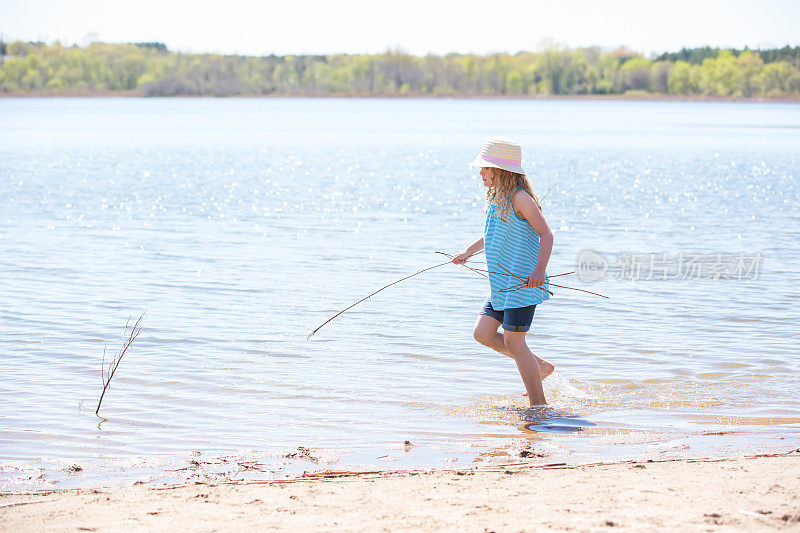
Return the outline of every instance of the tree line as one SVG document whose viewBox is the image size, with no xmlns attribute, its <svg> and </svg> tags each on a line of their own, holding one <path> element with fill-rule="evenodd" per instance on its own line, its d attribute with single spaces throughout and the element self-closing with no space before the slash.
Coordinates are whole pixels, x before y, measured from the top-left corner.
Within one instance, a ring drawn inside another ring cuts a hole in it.
<svg viewBox="0 0 800 533">
<path fill-rule="evenodd" d="M 118 93 L 147 96 L 326 95 L 520 96 L 645 94 L 734 97 L 776 97 L 800 95 L 800 46 L 765 50 L 698 48 L 646 58 L 623 47 L 609 52 L 596 47 L 572 48 L 552 44 L 536 52 L 500 53 L 484 55 L 458 54 L 415 56 L 396 49 L 377 54 L 288 55 L 250 56 L 181 53 L 168 50 L 162 42 L 118 44 L 95 42 L 85 47 L 19 41 L 0 44 L 0 94 L 67 94 Z"/>
</svg>

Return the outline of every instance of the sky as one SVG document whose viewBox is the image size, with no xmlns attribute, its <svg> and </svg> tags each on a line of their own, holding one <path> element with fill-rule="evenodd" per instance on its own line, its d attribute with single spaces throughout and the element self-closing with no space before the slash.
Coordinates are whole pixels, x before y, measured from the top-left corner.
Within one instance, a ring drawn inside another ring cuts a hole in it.
<svg viewBox="0 0 800 533">
<path fill-rule="evenodd" d="M 184 0 L 139 0 L 130 3 L 111 0 L 0 0 L 0 39 L 7 42 L 20 39 L 83 45 L 92 41 L 119 42 L 159 41 L 176 51 L 253 55 L 286 54 L 375 53 L 397 48 L 413 54 L 513 52 L 538 49 L 550 42 L 573 47 L 597 45 L 609 50 L 622 45 L 646 55 L 696 46 L 768 48 L 800 44 L 800 0 L 684 0 L 660 1 L 634 0 L 568 0 L 560 2 L 533 0 L 407 0 L 390 2 L 351 0 L 242 1 L 238 0 L 208 3 Z"/>
</svg>

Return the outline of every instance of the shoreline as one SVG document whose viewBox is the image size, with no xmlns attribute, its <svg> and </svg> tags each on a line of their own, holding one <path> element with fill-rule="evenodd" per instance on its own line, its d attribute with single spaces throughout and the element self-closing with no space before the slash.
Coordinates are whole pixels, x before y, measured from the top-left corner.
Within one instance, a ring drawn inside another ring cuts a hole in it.
<svg viewBox="0 0 800 533">
<path fill-rule="evenodd" d="M 0 494 L 0 520 L 9 530 L 113 530 L 124 529 L 171 530 L 177 522 L 186 530 L 277 528 L 321 530 L 420 530 L 441 529 L 513 531 L 547 528 L 588 530 L 612 527 L 670 530 L 775 530 L 800 528 L 800 448 L 782 453 L 725 458 L 673 459 L 578 464 L 518 462 L 447 469 L 351 473 L 345 472 L 324 472 L 283 480 L 213 483 L 207 482 L 157 486 L 140 485 L 115 489 L 68 489 Z"/>
<path fill-rule="evenodd" d="M 0 93 L 0 99 L 5 98 L 131 98 L 140 99 L 161 98 L 190 99 L 210 98 L 219 99 L 238 98 L 259 98 L 310 99 L 385 99 L 400 100 L 404 99 L 455 100 L 514 100 L 545 101 L 549 100 L 562 101 L 642 101 L 675 102 L 728 103 L 800 103 L 800 94 L 793 95 L 746 97 L 689 95 L 641 94 L 604 94 L 564 95 L 540 95 L 536 96 L 518 95 L 424 95 L 420 94 L 398 95 L 387 94 L 379 95 L 365 93 L 285 94 L 247 95 L 249 94 L 219 96 L 210 94 L 206 95 L 147 96 L 139 94 L 134 91 L 36 91 L 34 92 L 18 92 Z"/>
</svg>

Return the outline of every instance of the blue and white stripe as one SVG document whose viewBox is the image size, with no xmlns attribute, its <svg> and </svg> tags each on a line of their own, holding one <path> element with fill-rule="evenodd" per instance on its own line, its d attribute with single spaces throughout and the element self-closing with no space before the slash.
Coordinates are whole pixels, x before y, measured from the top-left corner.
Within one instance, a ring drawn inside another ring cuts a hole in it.
<svg viewBox="0 0 800 533">
<path fill-rule="evenodd" d="M 520 283 L 516 278 L 500 274 L 504 272 L 497 263 L 525 280 L 533 271 L 538 261 L 539 245 L 540 240 L 539 236 L 526 220 L 518 216 L 511 205 L 507 212 L 507 221 L 502 221 L 500 217 L 501 208 L 490 202 L 486 212 L 486 218 L 484 230 L 484 247 L 491 290 L 490 301 L 495 311 L 523 307 L 541 303 L 549 299 L 551 295 L 538 288 L 523 288 L 509 292 L 500 292 L 500 290 L 509 288 Z M 545 281 L 543 287 L 549 290 L 549 282 Z"/>
</svg>

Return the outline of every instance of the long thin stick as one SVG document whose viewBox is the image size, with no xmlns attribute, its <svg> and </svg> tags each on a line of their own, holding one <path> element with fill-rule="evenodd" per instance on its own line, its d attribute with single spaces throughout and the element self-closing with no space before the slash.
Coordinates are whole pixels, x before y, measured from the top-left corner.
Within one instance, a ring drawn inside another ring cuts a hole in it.
<svg viewBox="0 0 800 533">
<path fill-rule="evenodd" d="M 318 331 L 327 324 L 345 312 L 387 288 L 425 272 L 451 263 L 454 256 L 443 252 L 435 252 L 451 259 L 449 261 L 437 264 L 426 268 L 404 277 L 384 286 L 336 313 L 312 331 L 306 338 L 309 339 Z M 488 277 L 484 272 L 509 276 L 520 280 L 522 283 L 516 286 L 501 290 L 500 292 L 508 292 L 520 289 L 527 285 L 527 280 L 510 272 L 498 263 L 498 266 L 507 273 L 495 272 L 471 267 L 465 264 L 463 266 L 484 277 Z M 552 286 L 560 287 L 585 292 L 606 298 L 609 297 L 581 289 L 552 284 Z M 574 271 L 547 276 L 547 278 L 562 276 L 575 273 Z M 540 286 L 533 288 L 538 288 L 553 295 L 552 292 Z M 480 254 L 484 251 L 481 250 L 472 255 Z"/>
<path fill-rule="evenodd" d="M 514 277 L 520 279 L 516 275 L 503 272 L 497 272 L 479 268 L 467 267 L 475 271 L 480 273 L 485 272 L 487 273 L 500 275 L 510 277 Z M 576 273 L 574 271 L 564 273 L 546 276 L 546 279 L 567 275 Z"/>
<path fill-rule="evenodd" d="M 384 286 L 340 311 L 324 322 L 310 333 L 306 338 L 309 339 L 320 329 L 328 323 L 350 309 L 385 289 L 410 278 L 425 272 L 451 263 L 451 261 L 447 261 L 421 270 L 410 275 L 404 277 Z"/>
<path fill-rule="evenodd" d="M 462 264 L 460 265 L 475 272 L 484 277 L 489 277 L 482 273 L 496 274 L 505 276 L 510 277 L 514 277 L 521 280 L 522 278 L 510 273 L 498 272 L 488 270 L 469 266 L 470 265 Z M 547 280 L 553 277 L 557 277 L 575 273 L 575 271 L 571 271 L 564 273 L 546 276 Z M 452 259 L 455 256 L 444 252 L 438 251 L 434 253 L 443 255 Z M 472 255 L 476 255 L 483 252 L 482 250 Z"/>
<path fill-rule="evenodd" d="M 607 299 L 611 298 L 601 294 L 586 290 L 550 283 L 550 286 L 553 286 L 568 289 L 584 292 L 602 297 Z M 502 289 L 498 292 L 512 292 L 518 290 L 527 286 L 527 282 L 524 282 L 519 284 L 505 289 Z"/>
<path fill-rule="evenodd" d="M 555 184 L 549 188 L 547 192 L 540 200 L 540 202 L 543 202 L 550 193 L 553 188 L 555 187 Z"/>
<path fill-rule="evenodd" d="M 527 286 L 527 280 L 519 276 L 515 275 L 497 262 L 497 266 L 504 270 L 510 275 L 522 282 L 522 285 Z M 552 296 L 554 294 L 550 291 L 540 286 L 533 287 L 543 290 L 548 293 Z M 508 290 L 502 290 L 499 292 L 511 292 Z M 517 287 L 520 288 L 522 287 Z"/>
<path fill-rule="evenodd" d="M 474 268 L 464 264 L 461 265 L 467 268 L 480 275 L 486 278 L 488 278 L 488 276 L 487 276 L 480 271 L 481 269 Z M 450 258 L 454 258 L 456 256 L 443 252 L 439 251 L 435 252 L 435 253 L 443 255 Z M 483 252 L 483 250 L 481 250 L 469 257 L 479 254 Z"/>
<path fill-rule="evenodd" d="M 595 295 L 608 299 L 610 299 L 610 297 L 597 293 L 582 289 L 571 287 L 554 284 L 549 284 L 552 286 L 569 289 L 588 293 L 594 295 Z"/>
<path fill-rule="evenodd" d="M 465 264 L 461 265 L 485 277 L 488 277 L 483 272 L 513 277 L 521 281 L 523 283 L 498 291 L 501 292 L 511 292 L 518 290 L 527 286 L 527 280 L 523 280 L 521 277 L 511 273 L 499 264 L 497 265 L 506 272 L 496 272 L 488 270 L 471 267 Z M 580 289 L 549 283 L 552 286 L 571 289 L 580 291 L 610 299 L 610 298 L 597 293 Z M 574 271 L 546 276 L 547 279 L 576 273 Z M 455 256 L 444 252 L 438 251 L 436 253 L 452 258 Z M 553 293 L 541 287 L 534 287 L 544 290 L 553 296 Z"/>
<path fill-rule="evenodd" d="M 484 253 L 484 250 L 478 250 L 478 251 L 474 253 L 467 258 L 467 261 L 470 261 L 472 257 Z M 455 256 L 451 254 L 439 251 L 436 251 L 435 253 L 443 255 L 450 258 L 454 258 Z M 475 262 L 481 262 L 482 264 L 482 261 L 472 261 Z"/>
</svg>

